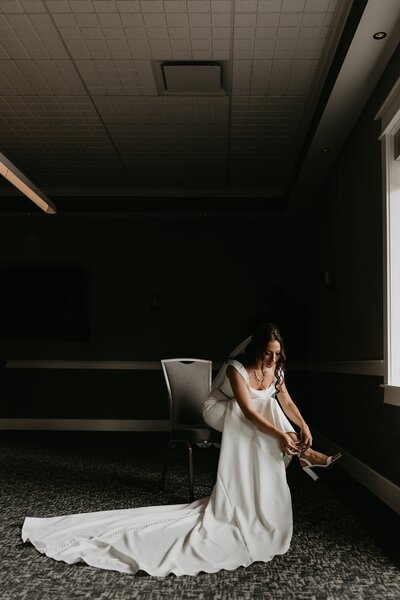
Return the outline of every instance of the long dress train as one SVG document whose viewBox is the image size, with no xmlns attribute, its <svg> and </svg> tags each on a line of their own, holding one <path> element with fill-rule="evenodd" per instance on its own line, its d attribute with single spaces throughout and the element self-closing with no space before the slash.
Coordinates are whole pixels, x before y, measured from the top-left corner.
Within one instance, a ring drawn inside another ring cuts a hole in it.
<svg viewBox="0 0 400 600">
<path fill-rule="evenodd" d="M 288 550 L 292 534 L 292 514 L 290 492 L 287 484 L 284 459 L 277 440 L 261 431 L 245 417 L 235 399 L 228 379 L 223 372 L 221 384 L 213 390 L 204 407 L 205 421 L 223 431 L 216 483 L 210 496 L 187 504 L 168 505 L 77 514 L 46 518 L 26 518 L 22 530 L 23 542 L 30 541 L 39 551 L 56 560 L 72 563 L 82 561 L 94 567 L 132 573 L 143 570 L 153 576 L 179 575 L 194 575 L 201 571 L 212 573 L 223 569 L 232 570 L 240 566 L 247 566 L 256 561 L 266 562 Z M 245 378 L 256 409 L 285 431 L 294 431 L 275 398 L 275 383 L 265 390 L 254 390 L 249 385 L 247 372 L 241 364 L 234 360 L 229 361 Z"/>
</svg>

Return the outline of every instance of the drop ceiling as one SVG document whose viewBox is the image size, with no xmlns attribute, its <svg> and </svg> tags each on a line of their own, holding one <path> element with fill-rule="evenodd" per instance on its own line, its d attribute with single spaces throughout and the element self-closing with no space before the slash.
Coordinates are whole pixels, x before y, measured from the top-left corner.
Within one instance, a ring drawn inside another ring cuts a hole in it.
<svg viewBox="0 0 400 600">
<path fill-rule="evenodd" d="M 174 195 L 188 196 L 212 195 L 284 199 L 295 175 L 306 135 L 353 3 L 343 0 L 0 0 L 0 151 L 51 197 Z M 166 94 L 160 91 L 155 72 L 164 61 L 185 63 L 207 61 L 225 65 L 225 92 Z M 8 193 L 8 183 L 1 181 L 3 195 Z"/>
</svg>

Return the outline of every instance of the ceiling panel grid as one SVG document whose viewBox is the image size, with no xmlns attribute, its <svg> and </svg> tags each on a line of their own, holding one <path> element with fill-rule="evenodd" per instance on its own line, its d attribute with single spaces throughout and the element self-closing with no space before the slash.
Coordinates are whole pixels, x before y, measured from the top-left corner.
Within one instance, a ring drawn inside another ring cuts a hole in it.
<svg viewBox="0 0 400 600">
<path fill-rule="evenodd" d="M 321 61 L 326 52 L 335 9 L 335 0 L 0 0 L 0 120 L 1 150 L 15 158 L 39 185 L 47 186 L 55 179 L 58 187 L 71 186 L 73 181 L 80 187 L 96 187 L 100 164 L 102 181 L 111 187 L 226 186 L 259 187 L 282 196 L 302 137 L 302 126 L 310 111 L 309 102 L 320 74 Z M 219 96 L 171 96 L 160 93 L 154 77 L 154 64 L 166 60 L 217 60 L 229 65 L 227 94 Z M 65 169 L 64 158 L 73 168 L 73 175 Z"/>
<path fill-rule="evenodd" d="M 335 4 L 327 0 L 315 2 L 311 0 L 261 0 L 257 3 L 250 0 L 237 0 L 235 4 L 233 68 L 230 162 L 231 183 L 237 185 L 252 181 L 254 185 L 263 186 L 263 179 L 283 193 L 288 174 L 291 170 L 302 139 L 300 135 L 302 122 L 309 97 L 315 81 L 332 18 Z"/>
</svg>

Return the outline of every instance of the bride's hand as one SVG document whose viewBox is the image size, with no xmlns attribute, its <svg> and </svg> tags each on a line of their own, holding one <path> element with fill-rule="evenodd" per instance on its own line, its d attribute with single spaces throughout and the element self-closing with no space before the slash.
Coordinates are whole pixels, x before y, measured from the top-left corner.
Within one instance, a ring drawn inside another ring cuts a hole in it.
<svg viewBox="0 0 400 600">
<path fill-rule="evenodd" d="M 305 423 L 301 430 L 300 435 L 301 442 L 300 447 L 301 445 L 302 450 L 306 450 L 312 446 L 312 436 L 309 428 Z"/>
<path fill-rule="evenodd" d="M 279 441 L 282 451 L 286 454 L 293 455 L 297 455 L 301 452 L 300 451 L 298 447 L 289 434 L 283 433 L 279 436 Z"/>
</svg>

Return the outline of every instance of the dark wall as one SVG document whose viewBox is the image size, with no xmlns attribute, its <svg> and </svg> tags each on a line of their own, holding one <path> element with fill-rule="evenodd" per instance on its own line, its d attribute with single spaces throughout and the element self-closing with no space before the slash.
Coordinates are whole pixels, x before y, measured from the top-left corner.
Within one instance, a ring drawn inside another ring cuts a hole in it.
<svg viewBox="0 0 400 600">
<path fill-rule="evenodd" d="M 7 360 L 16 359 L 156 361 L 173 356 L 206 358 L 219 361 L 261 321 L 275 319 L 289 335 L 288 344 L 294 358 L 303 334 L 305 298 L 299 291 L 305 280 L 304 267 L 297 263 L 296 240 L 301 229 L 296 222 L 263 217 L 249 219 L 219 218 L 134 218 L 126 214 L 120 217 L 52 216 L 41 215 L 32 217 L 3 217 L 0 221 L 0 254 L 2 262 L 14 264 L 86 264 L 91 272 L 92 310 L 91 339 L 87 342 L 29 341 L 2 341 L 0 357 Z M 161 378 L 153 372 L 91 372 L 74 370 L 39 372 L 6 370 L 0 417 L 105 418 L 165 418 L 165 394 Z M 151 306 L 154 294 L 158 299 L 156 310 Z"/>
<path fill-rule="evenodd" d="M 320 360 L 363 360 L 383 358 L 383 288 L 382 189 L 381 160 L 379 142 L 379 123 L 374 122 L 369 114 L 354 130 L 332 172 L 320 193 L 311 223 L 310 240 L 310 260 L 308 273 L 310 306 L 311 357 L 316 357 Z M 333 275 L 333 286 L 325 286 L 324 279 L 324 270 L 330 270 Z"/>
<path fill-rule="evenodd" d="M 2 341 L 2 355 L 8 359 L 156 360 L 173 355 L 195 355 L 219 360 L 252 329 L 257 321 L 267 318 L 277 318 L 284 328 L 296 321 L 295 316 L 302 308 L 303 298 L 295 302 L 293 295 L 304 276 L 293 262 L 297 256 L 293 252 L 297 228 L 294 224 L 265 219 L 171 219 L 99 218 L 43 216 L 34 218 L 1 218 L 0 261 L 18 264 L 88 264 L 92 273 L 92 337 L 88 343 Z M 158 295 L 158 309 L 152 310 L 152 296 Z M 293 241 L 292 245 L 282 240 L 283 236 Z"/>
<path fill-rule="evenodd" d="M 308 284 L 309 310 L 309 359 L 321 361 L 372 360 L 383 359 L 383 270 L 382 169 L 379 137 L 381 124 L 373 119 L 398 77 L 400 69 L 400 50 L 397 50 L 346 143 L 328 179 L 324 182 L 310 218 Z M 309 376 L 305 398 L 305 409 L 315 427 L 372 468 L 396 481 L 398 467 L 400 414 L 398 407 L 384 405 L 381 387 L 382 378 L 352 375 L 314 374 Z M 324 285 L 324 270 L 328 268 L 333 270 L 335 285 L 330 287 Z"/>
<path fill-rule="evenodd" d="M 47 419 L 48 427 L 52 428 L 51 419 L 110 419 L 157 420 L 168 419 L 168 404 L 162 370 L 107 370 L 65 369 L 6 369 L 1 389 L 0 418 Z"/>
</svg>

